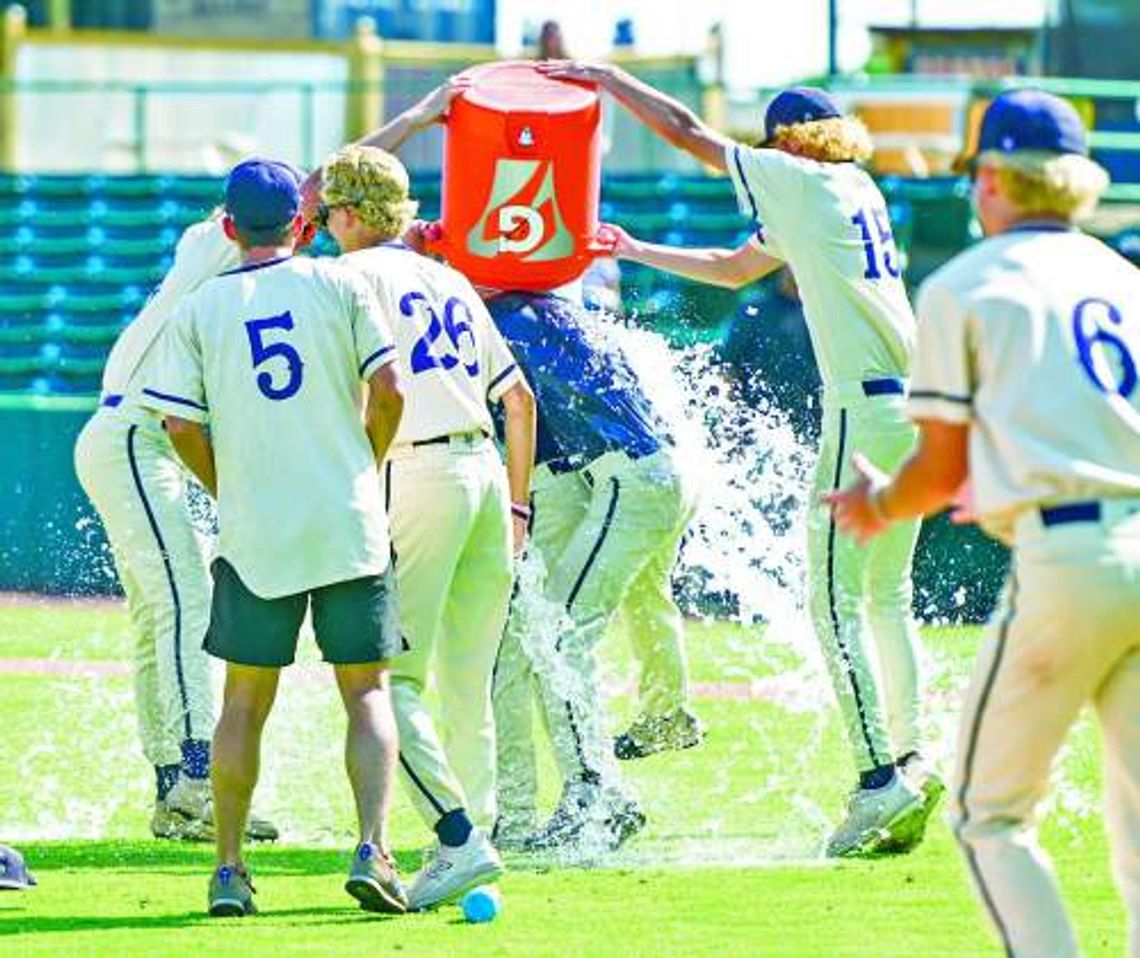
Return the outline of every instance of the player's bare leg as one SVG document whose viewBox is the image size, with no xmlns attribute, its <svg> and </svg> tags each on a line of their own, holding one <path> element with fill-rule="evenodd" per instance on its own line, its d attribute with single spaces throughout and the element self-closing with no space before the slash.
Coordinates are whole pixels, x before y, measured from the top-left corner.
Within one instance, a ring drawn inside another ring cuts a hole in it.
<svg viewBox="0 0 1140 958">
<path fill-rule="evenodd" d="M 355 852 L 346 889 L 366 910 L 400 913 L 406 910 L 407 899 L 387 846 L 386 828 L 392 800 L 398 760 L 398 734 L 392 708 L 386 662 L 335 666 L 336 679 L 348 720 L 345 747 L 345 762 L 357 809 L 360 840 Z"/>
<path fill-rule="evenodd" d="M 236 915 L 254 910 L 248 876 L 242 856 L 242 842 L 254 788 L 258 779 L 261 735 L 275 697 L 280 669 L 227 663 L 227 669 L 222 713 L 214 734 L 211 776 L 213 789 L 218 869 L 211 884 L 211 914 Z M 240 911 L 227 896 L 220 904 L 215 888 L 238 885 L 232 899 L 241 905 Z M 241 888 L 241 881 L 249 890 Z"/>
</svg>

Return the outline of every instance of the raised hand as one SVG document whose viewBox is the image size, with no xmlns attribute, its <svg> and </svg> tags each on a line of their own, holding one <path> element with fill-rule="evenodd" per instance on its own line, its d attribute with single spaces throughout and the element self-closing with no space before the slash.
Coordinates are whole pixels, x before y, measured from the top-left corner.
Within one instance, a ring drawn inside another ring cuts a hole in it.
<svg viewBox="0 0 1140 958">
<path fill-rule="evenodd" d="M 612 255 L 619 258 L 628 258 L 636 252 L 638 241 L 627 233 L 622 227 L 611 223 L 601 223 L 597 232 L 597 239 L 599 243 L 610 248 Z"/>
<path fill-rule="evenodd" d="M 454 75 L 426 95 L 415 107 L 418 124 L 425 126 L 444 119 L 454 99 L 472 86 L 472 77 L 460 75 Z"/>
<path fill-rule="evenodd" d="M 543 74 L 554 78 L 589 82 L 604 85 L 613 72 L 611 66 L 603 63 L 569 60 L 554 60 L 537 64 L 536 69 Z"/>
</svg>

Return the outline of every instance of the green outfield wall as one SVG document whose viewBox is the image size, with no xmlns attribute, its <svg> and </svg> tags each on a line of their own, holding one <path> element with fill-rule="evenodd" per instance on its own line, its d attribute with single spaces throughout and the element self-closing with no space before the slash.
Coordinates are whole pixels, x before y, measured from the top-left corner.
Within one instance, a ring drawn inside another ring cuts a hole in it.
<svg viewBox="0 0 1140 958">
<path fill-rule="evenodd" d="M 87 397 L 0 397 L 0 433 L 7 442 L 0 466 L 0 589 L 76 595 L 111 594 L 119 589 L 104 533 L 74 474 L 72 454 L 75 439 L 94 405 Z M 979 621 L 989 612 L 1004 574 L 1005 552 L 974 529 L 954 528 L 942 517 L 925 525 L 916 561 L 916 611 L 923 620 Z M 714 612 L 723 607 L 694 596 L 691 603 Z"/>
</svg>

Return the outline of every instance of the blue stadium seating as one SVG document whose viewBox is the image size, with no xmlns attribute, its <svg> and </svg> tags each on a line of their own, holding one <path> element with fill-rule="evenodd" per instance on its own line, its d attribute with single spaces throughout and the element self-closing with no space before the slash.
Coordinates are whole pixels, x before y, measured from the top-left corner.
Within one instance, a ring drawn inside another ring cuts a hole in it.
<svg viewBox="0 0 1140 958">
<path fill-rule="evenodd" d="M 205 176 L 0 175 L 0 392 L 95 394 L 107 350 L 169 266 L 181 230 L 204 216 L 222 200 L 221 180 Z M 736 245 L 751 234 L 748 222 L 738 213 L 730 185 L 723 179 L 650 174 L 613 176 L 603 182 L 601 217 L 619 222 L 636 234 L 650 240 L 709 245 Z M 626 292 L 633 303 L 659 303 L 694 284 L 628 264 L 622 266 Z M 417 177 L 412 187 L 426 219 L 438 216 L 440 189 L 437 174 Z M 322 235 L 312 249 L 317 256 L 336 253 L 332 239 Z"/>
</svg>

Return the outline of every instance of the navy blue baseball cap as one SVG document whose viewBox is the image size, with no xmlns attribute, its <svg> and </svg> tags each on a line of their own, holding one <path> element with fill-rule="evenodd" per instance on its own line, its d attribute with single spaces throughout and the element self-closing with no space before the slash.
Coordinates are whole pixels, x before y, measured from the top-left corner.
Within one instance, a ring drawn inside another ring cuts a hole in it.
<svg viewBox="0 0 1140 958">
<path fill-rule="evenodd" d="M 813 87 L 791 87 L 780 92 L 768 105 L 765 116 L 765 144 L 773 139 L 777 127 L 840 117 L 844 114 L 838 104 L 826 91 Z"/>
<path fill-rule="evenodd" d="M 1001 93 L 990 104 L 983 117 L 974 155 L 960 157 L 955 166 L 959 169 L 968 169 L 980 153 L 990 151 L 1012 153 L 1029 150 L 1065 154 L 1089 155 L 1085 128 L 1080 116 L 1071 103 L 1055 95 L 1037 89 L 1018 89 Z"/>
<path fill-rule="evenodd" d="M 296 217 L 301 207 L 300 185 L 302 178 L 298 170 L 280 161 L 257 158 L 251 158 L 232 168 L 225 185 L 225 208 L 238 228 L 245 232 L 260 233 L 282 229 Z"/>
<path fill-rule="evenodd" d="M 4 845 L 0 845 L 0 890 L 22 890 L 37 884 L 35 879 L 27 869 L 23 855 L 15 849 Z"/>
</svg>

